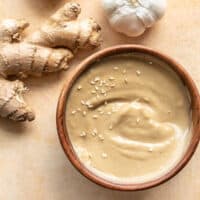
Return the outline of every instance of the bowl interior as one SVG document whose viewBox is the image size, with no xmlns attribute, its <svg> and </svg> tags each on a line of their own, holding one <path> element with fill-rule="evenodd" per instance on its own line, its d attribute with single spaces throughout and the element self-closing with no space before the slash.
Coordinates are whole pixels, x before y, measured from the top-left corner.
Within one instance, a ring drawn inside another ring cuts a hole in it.
<svg viewBox="0 0 200 200">
<path fill-rule="evenodd" d="M 167 56 L 161 53 L 145 47 L 132 45 L 124 45 L 122 46 L 118 46 L 106 49 L 94 54 L 85 60 L 79 65 L 68 73 L 67 79 L 60 96 L 57 109 L 57 125 L 58 133 L 60 140 L 62 146 L 65 152 L 69 159 L 76 168 L 85 176 L 94 182 L 98 184 L 111 189 L 122 190 L 139 190 L 149 188 L 161 184 L 175 175 L 182 169 L 189 160 L 194 152 L 198 143 L 199 139 L 199 130 L 200 126 L 199 125 L 200 105 L 198 89 L 196 87 L 192 79 L 184 69 L 184 68 L 175 61 Z M 125 53 L 133 53 L 133 52 L 153 57 L 167 64 L 171 69 L 177 73 L 180 78 L 187 89 L 191 100 L 192 124 L 192 135 L 185 152 L 182 158 L 169 172 L 162 176 L 156 179 L 147 182 L 134 184 L 130 183 L 122 184 L 116 183 L 105 179 L 95 174 L 86 168 L 79 159 L 74 150 L 68 135 L 66 124 L 66 103 L 71 89 L 74 83 L 81 74 L 86 70 L 94 63 L 100 60 L 105 57 Z"/>
</svg>

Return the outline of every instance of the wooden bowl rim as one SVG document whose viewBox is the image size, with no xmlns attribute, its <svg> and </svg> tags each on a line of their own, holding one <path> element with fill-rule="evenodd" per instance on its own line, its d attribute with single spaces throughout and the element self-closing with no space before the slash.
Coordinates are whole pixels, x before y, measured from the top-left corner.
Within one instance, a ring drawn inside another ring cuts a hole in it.
<svg viewBox="0 0 200 200">
<path fill-rule="evenodd" d="M 118 45 L 116 46 L 110 47 L 93 54 L 86 59 L 81 62 L 78 66 L 74 68 L 69 71 L 66 81 L 62 90 L 58 101 L 56 117 L 57 129 L 58 134 L 60 142 L 65 153 L 68 158 L 76 169 L 83 175 L 90 180 L 97 184 L 107 188 L 115 190 L 128 191 L 134 191 L 147 189 L 152 187 L 157 186 L 165 182 L 177 174 L 188 162 L 190 160 L 196 149 L 200 139 L 200 98 L 198 90 L 193 80 L 185 69 L 178 63 L 173 59 L 159 51 L 144 46 L 138 45 Z M 191 139 L 190 143 L 184 155 L 180 161 L 168 172 L 162 176 L 154 180 L 142 183 L 128 184 L 121 184 L 112 182 L 104 179 L 95 174 L 89 170 L 81 163 L 73 149 L 72 145 L 68 136 L 66 125 L 66 120 L 65 115 L 67 98 L 71 88 L 74 82 L 91 64 L 100 59 L 104 57 L 120 53 L 127 53 L 130 52 L 136 52 L 148 54 L 161 60 L 169 64 L 170 67 L 177 73 L 189 90 L 191 98 L 191 102 L 193 129 L 193 135 Z"/>
</svg>

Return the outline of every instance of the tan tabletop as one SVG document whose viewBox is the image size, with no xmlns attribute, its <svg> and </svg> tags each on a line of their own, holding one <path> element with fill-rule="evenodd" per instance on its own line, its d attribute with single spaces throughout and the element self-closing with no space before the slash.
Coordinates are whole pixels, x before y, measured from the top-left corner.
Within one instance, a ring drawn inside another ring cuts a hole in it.
<svg viewBox="0 0 200 200">
<path fill-rule="evenodd" d="M 94 184 L 89 181 L 81 175 L 73 168 L 64 154 L 59 143 L 56 130 L 55 115 L 57 100 L 67 72 L 46 76 L 40 79 L 32 78 L 26 81 L 27 86 L 30 88 L 30 92 L 26 95 L 26 99 L 36 111 L 37 117 L 35 121 L 31 123 L 17 124 L 4 119 L 0 119 L 0 200 L 62 200 L 66 199 L 73 200 L 148 200 L 200 200 L 200 148 L 198 148 L 193 158 L 185 168 L 174 178 L 168 182 L 158 187 L 149 190 L 138 192 L 120 192 L 108 190 Z M 136 39 L 128 38 L 112 31 L 104 17 L 100 4 L 101 0 L 79 0 L 82 7 L 82 16 L 93 16 L 101 25 L 103 29 L 103 48 L 117 44 L 132 43 L 143 44 L 161 50 L 178 60 L 190 73 L 200 88 L 200 0 L 168 0 L 168 8 L 165 17 L 152 29 L 148 31 L 142 36 Z M 50 15 L 53 11 L 65 2 L 61 0 L 0 0 L 0 18 L 10 17 L 27 19 L 32 25 L 29 31 L 33 30 L 41 24 L 44 19 Z M 80 62 L 87 55 L 82 53 L 77 56 L 73 65 Z"/>
</svg>

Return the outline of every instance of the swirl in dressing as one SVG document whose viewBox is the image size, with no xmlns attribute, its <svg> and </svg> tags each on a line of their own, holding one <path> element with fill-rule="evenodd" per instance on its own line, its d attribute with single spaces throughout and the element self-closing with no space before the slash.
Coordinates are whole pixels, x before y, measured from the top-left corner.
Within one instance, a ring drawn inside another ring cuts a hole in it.
<svg viewBox="0 0 200 200">
<path fill-rule="evenodd" d="M 67 127 L 72 144 L 80 160 L 91 170 L 100 175 L 118 182 L 127 182 L 125 181 L 139 182 L 153 178 L 167 172 L 171 167 L 175 165 L 184 152 L 190 134 L 190 101 L 187 92 L 178 76 L 165 64 L 158 60 L 154 60 L 150 57 L 138 54 L 127 54 L 125 55 L 113 56 L 96 63 L 77 80 L 72 89 L 67 102 Z"/>
</svg>

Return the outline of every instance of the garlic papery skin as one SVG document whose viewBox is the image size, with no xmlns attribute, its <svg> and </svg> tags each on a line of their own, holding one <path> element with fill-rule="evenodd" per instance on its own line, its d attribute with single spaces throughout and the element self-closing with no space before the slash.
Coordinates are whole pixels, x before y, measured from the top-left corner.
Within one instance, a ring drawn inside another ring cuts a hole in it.
<svg viewBox="0 0 200 200">
<path fill-rule="evenodd" d="M 166 8 L 166 0 L 102 0 L 103 9 L 104 9 L 107 16 L 110 24 L 116 31 L 124 34 L 131 37 L 135 37 L 140 35 L 144 33 L 146 29 L 151 27 L 160 19 L 161 19 L 165 12 Z"/>
</svg>

